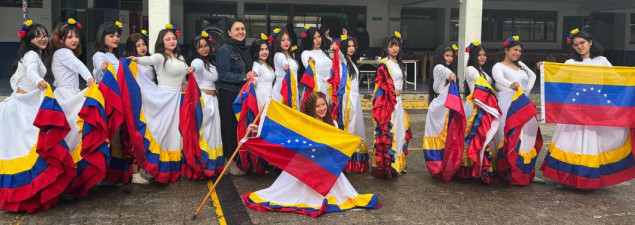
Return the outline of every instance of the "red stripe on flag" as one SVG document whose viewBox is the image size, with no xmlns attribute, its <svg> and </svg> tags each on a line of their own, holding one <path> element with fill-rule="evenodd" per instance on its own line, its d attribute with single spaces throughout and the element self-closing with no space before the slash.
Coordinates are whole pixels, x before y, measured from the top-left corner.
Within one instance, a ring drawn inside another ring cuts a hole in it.
<svg viewBox="0 0 635 225">
<path fill-rule="evenodd" d="M 251 139 L 248 139 L 243 145 L 256 154 L 262 156 L 270 163 L 280 168 L 298 179 L 325 197 L 327 195 L 338 178 L 339 174 L 336 176 L 311 160 L 287 148 L 278 144 L 273 144 L 265 141 L 259 138 L 255 138 Z"/>
<path fill-rule="evenodd" d="M 577 124 L 582 125 L 604 126 L 625 127 L 635 128 L 635 107 L 595 106 L 597 105 L 568 104 L 545 102 L 545 112 L 546 122 L 549 123 Z"/>
</svg>

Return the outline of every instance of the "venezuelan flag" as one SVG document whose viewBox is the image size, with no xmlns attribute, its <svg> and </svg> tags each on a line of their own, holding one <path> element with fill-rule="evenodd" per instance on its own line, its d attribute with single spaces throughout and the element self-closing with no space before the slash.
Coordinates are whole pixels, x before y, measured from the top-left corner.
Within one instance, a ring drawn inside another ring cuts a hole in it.
<svg viewBox="0 0 635 225">
<path fill-rule="evenodd" d="M 338 111 L 339 113 L 339 108 L 337 99 L 337 95 L 341 81 L 341 70 L 340 72 L 341 67 L 340 63 L 345 67 L 344 63 L 340 62 L 339 57 L 338 48 L 334 52 L 334 56 L 332 62 L 331 77 L 327 81 L 329 85 L 327 96 L 330 95 L 331 99 L 330 101 L 332 109 L 332 115 L 333 119 L 337 121 L 339 118 Z"/>
<path fill-rule="evenodd" d="M 265 106 L 260 116 L 258 137 L 246 139 L 243 145 L 272 164 L 292 175 L 325 197 L 331 189 L 355 149 L 361 143 L 361 138 L 347 133 L 330 125 L 295 110 L 290 109 L 275 101 L 269 101 Z"/>
<path fill-rule="evenodd" d="M 508 108 L 502 112 L 506 114 L 504 129 L 504 144 L 502 150 L 498 152 L 498 159 L 497 163 L 498 171 L 502 173 L 511 172 L 510 183 L 514 185 L 528 185 L 534 177 L 536 158 L 542 146 L 542 138 L 536 117 L 537 110 L 529 98 L 524 93 L 521 87 L 515 92 L 508 92 L 504 94 L 511 94 L 511 102 Z M 500 96 L 500 102 L 507 101 L 501 99 L 507 99 L 501 91 Z"/>
<path fill-rule="evenodd" d="M 120 127 L 124 124 L 123 107 L 122 98 L 118 80 L 119 73 L 123 74 L 123 68 L 118 66 L 118 71 L 115 72 L 113 67 L 110 63 L 99 84 L 99 88 L 104 99 L 106 115 L 107 115 L 108 139 L 110 143 L 110 159 L 107 165 L 107 169 L 106 180 L 116 183 L 129 183 L 132 173 L 130 163 L 125 159 L 130 157 L 132 151 L 130 144 L 126 142 L 129 138 L 125 127 Z M 118 65 L 123 65 L 122 59 Z"/>
<path fill-rule="evenodd" d="M 0 160 L 0 209 L 16 212 L 23 211 L 32 213 L 49 209 L 57 205 L 57 197 L 64 191 L 75 175 L 77 171 L 64 138 L 71 129 L 60 106 L 57 102 L 49 85 L 46 90 L 33 124 L 40 129 L 37 142 L 27 156 L 6 160 Z"/>
<path fill-rule="evenodd" d="M 301 79 L 301 83 L 305 85 L 306 87 L 305 91 L 303 95 L 303 99 L 302 106 L 304 105 L 304 102 L 309 94 L 317 92 L 319 92 L 318 88 L 316 86 L 317 82 L 317 78 L 315 70 L 315 66 L 313 62 L 309 60 L 309 65 L 306 69 Z"/>
<path fill-rule="evenodd" d="M 253 123 L 259 112 L 254 83 L 250 79 L 242 88 L 239 94 L 233 103 L 233 108 L 238 122 L 237 129 L 237 137 L 239 142 L 247 133 L 246 132 L 248 125 Z M 264 174 L 266 169 L 267 161 L 250 152 L 246 149 L 240 149 L 237 163 L 239 168 L 244 171 L 248 171 L 253 167 L 256 173 L 260 174 Z"/>
<path fill-rule="evenodd" d="M 444 91 L 431 103 L 428 115 L 426 121 L 426 126 L 424 138 L 424 156 L 427 168 L 432 175 L 439 178 L 442 182 L 449 182 L 455 175 L 460 167 L 463 155 L 466 120 L 461 98 L 460 98 L 457 84 L 453 82 L 449 84 L 449 88 Z M 445 121 L 443 125 L 437 123 L 441 121 Z"/>
<path fill-rule="evenodd" d="M 137 70 L 137 64 L 121 57 L 120 68 L 123 68 L 122 73 L 118 74 L 118 80 L 122 96 L 124 115 L 132 146 L 135 150 L 135 155 L 141 168 L 152 176 L 156 181 L 161 183 L 176 182 L 180 176 L 182 155 L 180 151 L 170 151 L 162 149 L 159 144 L 154 139 L 146 123 L 146 118 L 142 108 L 142 98 L 141 89 L 136 79 L 148 79 L 143 77 L 138 77 Z"/>
<path fill-rule="evenodd" d="M 79 113 L 79 118 L 77 123 L 80 128 L 81 141 L 78 145 L 78 149 L 73 152 L 73 159 L 77 166 L 77 175 L 68 187 L 68 191 L 76 197 L 86 197 L 91 187 L 106 177 L 106 166 L 110 160 L 110 150 L 108 147 L 108 137 L 107 116 L 104 108 L 105 101 L 97 85 L 90 86 L 85 95 L 85 101 Z"/>
<path fill-rule="evenodd" d="M 543 118 L 549 123 L 573 124 L 603 126 L 626 127 L 635 128 L 635 67 L 602 66 L 590 65 L 573 65 L 549 62 L 545 62 L 542 83 Z"/>
<path fill-rule="evenodd" d="M 288 69 L 283 79 L 280 92 L 282 97 L 282 102 L 286 105 L 293 109 L 300 110 L 300 109 L 297 103 L 297 99 L 298 95 L 297 90 L 297 84 L 295 76 L 293 73 L 291 69 Z"/>
</svg>

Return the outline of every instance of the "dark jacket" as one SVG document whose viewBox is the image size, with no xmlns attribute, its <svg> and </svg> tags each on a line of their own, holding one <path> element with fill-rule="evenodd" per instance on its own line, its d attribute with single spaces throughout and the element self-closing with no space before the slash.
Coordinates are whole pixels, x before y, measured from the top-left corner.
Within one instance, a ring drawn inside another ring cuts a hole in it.
<svg viewBox="0 0 635 225">
<path fill-rule="evenodd" d="M 252 68 L 246 68 L 245 62 L 242 60 L 241 56 L 235 48 L 227 44 L 223 44 L 218 50 L 216 54 L 216 63 L 219 79 L 218 77 L 217 86 L 218 88 L 238 92 L 242 87 L 246 81 L 245 78 L 247 72 Z"/>
</svg>

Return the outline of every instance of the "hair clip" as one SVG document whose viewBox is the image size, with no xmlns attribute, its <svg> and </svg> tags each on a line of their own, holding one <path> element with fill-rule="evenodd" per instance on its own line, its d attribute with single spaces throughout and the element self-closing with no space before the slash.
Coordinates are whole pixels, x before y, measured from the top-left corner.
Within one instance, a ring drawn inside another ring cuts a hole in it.
<svg viewBox="0 0 635 225">
<path fill-rule="evenodd" d="M 302 38 L 306 38 L 308 36 L 309 28 L 310 30 L 310 25 L 306 24 L 308 25 L 305 25 L 303 31 L 302 30 L 301 36 Z"/>
<path fill-rule="evenodd" d="M 175 28 L 172 24 L 166 24 L 165 27 L 165 29 L 172 30 L 175 34 L 176 37 L 180 36 L 180 30 Z"/>
<path fill-rule="evenodd" d="M 455 44 L 454 43 L 451 47 L 454 54 L 454 56 L 458 56 L 458 46 Z"/>
<path fill-rule="evenodd" d="M 115 24 L 117 26 L 118 30 L 120 33 L 123 32 L 123 25 L 120 21 L 116 21 Z"/>
<path fill-rule="evenodd" d="M 25 38 L 27 34 L 28 30 L 29 30 L 33 23 L 33 21 L 31 20 L 26 20 L 21 26 L 19 31 L 18 32 L 18 36 L 21 38 Z"/>
<path fill-rule="evenodd" d="M 472 49 L 478 46 L 480 46 L 480 42 L 479 41 L 475 41 L 471 43 L 470 44 L 467 48 L 466 46 L 465 52 L 469 53 Z"/>
<path fill-rule="evenodd" d="M 82 25 L 74 19 L 72 18 L 70 18 L 67 20 L 67 24 L 71 25 L 75 25 L 78 29 L 82 29 Z"/>
<path fill-rule="evenodd" d="M 141 30 L 141 34 L 147 39 L 149 39 L 149 35 L 147 31 L 145 30 Z"/>
<path fill-rule="evenodd" d="M 212 36 L 207 33 L 206 31 L 202 31 L 201 34 L 202 37 L 206 39 L 210 44 L 211 42 L 212 44 L 213 40 Z"/>
<path fill-rule="evenodd" d="M 396 31 L 395 30 L 394 35 L 399 41 L 401 45 L 402 43 L 403 45 L 403 40 L 401 35 L 400 32 Z"/>
<path fill-rule="evenodd" d="M 340 39 L 336 40 L 335 43 L 338 47 L 341 45 L 341 42 L 346 41 L 348 39 L 347 35 L 342 35 L 341 34 Z"/>
<path fill-rule="evenodd" d="M 275 28 L 272 32 L 268 38 L 268 44 L 272 44 L 275 39 L 277 35 L 280 31 L 280 28 Z"/>
<path fill-rule="evenodd" d="M 513 36 L 509 38 L 504 41 L 503 44 L 504 47 L 508 47 L 512 42 L 516 42 L 519 41 L 519 36 Z"/>
<path fill-rule="evenodd" d="M 298 46 L 296 45 L 293 46 L 289 49 L 292 51 L 296 51 L 298 48 Z"/>
<path fill-rule="evenodd" d="M 567 44 L 571 45 L 572 44 L 574 35 L 577 35 L 575 34 L 579 33 L 579 29 L 578 28 L 574 28 L 576 29 L 571 30 L 567 38 L 566 39 Z"/>
<path fill-rule="evenodd" d="M 263 33 L 260 34 L 260 39 L 264 41 L 267 41 L 268 39 L 268 37 Z"/>
</svg>

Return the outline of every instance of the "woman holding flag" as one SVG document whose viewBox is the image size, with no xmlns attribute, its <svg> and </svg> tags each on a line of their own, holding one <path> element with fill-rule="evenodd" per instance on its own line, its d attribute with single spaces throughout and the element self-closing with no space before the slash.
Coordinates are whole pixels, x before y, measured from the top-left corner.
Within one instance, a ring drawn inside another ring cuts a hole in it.
<svg viewBox="0 0 635 225">
<path fill-rule="evenodd" d="M 247 193 L 242 196 L 243 202 L 247 207 L 259 211 L 293 212 L 314 217 L 331 212 L 339 212 L 357 208 L 375 209 L 381 207 L 375 194 L 358 194 L 341 170 L 337 171 L 338 176 L 334 180 L 334 184 L 323 192 L 316 191 L 315 187 L 310 185 L 292 175 L 283 168 L 283 171 L 270 187 L 254 192 Z M 331 110 L 326 101 L 328 96 L 319 92 L 308 94 L 302 112 L 314 119 L 301 117 L 300 120 L 320 120 L 311 126 L 318 132 L 336 124 L 333 120 Z M 316 151 L 328 151 L 315 144 L 311 145 L 312 139 L 299 141 L 296 137 L 295 143 L 313 148 L 311 159 L 319 160 L 320 156 Z M 247 132 L 266 132 L 264 127 L 261 131 L 258 125 L 250 124 Z M 285 168 L 297 172 L 313 165 L 301 164 L 303 168 Z M 299 166 L 298 162 L 302 156 L 290 159 L 297 164 L 289 163 L 288 166 Z M 294 142 L 289 139 L 288 148 L 293 148 Z M 264 109 L 266 111 L 281 112 L 276 110 Z M 348 138 L 335 133 L 344 140 Z M 307 172 L 317 174 L 316 170 Z M 286 136 L 285 134 L 277 135 L 273 136 Z M 266 122 L 261 126 L 268 126 Z M 334 132 L 342 132 L 340 129 Z M 263 134 L 258 134 L 261 138 Z"/>
<path fill-rule="evenodd" d="M 332 92 L 331 88 L 329 86 L 328 80 L 331 76 L 332 64 L 332 60 L 329 56 L 328 52 L 329 48 L 328 41 L 324 41 L 321 33 L 316 29 L 312 29 L 307 25 L 301 35 L 302 39 L 302 48 L 301 59 L 304 66 L 307 70 L 311 69 L 309 65 L 311 63 L 316 74 L 312 74 L 315 76 L 314 81 L 318 81 L 314 84 L 314 89 L 325 94 L 325 95 L 330 96 Z M 312 89 L 306 89 L 303 97 L 315 91 Z M 327 98 L 327 102 L 331 102 Z"/>
<path fill-rule="evenodd" d="M 118 49 L 120 40 L 123 30 L 123 26 L 121 22 L 117 21 L 114 23 L 110 22 L 106 22 L 100 25 L 98 29 L 95 43 L 95 47 L 96 53 L 92 56 L 93 62 L 93 75 L 99 83 L 103 76 L 106 71 L 109 63 L 113 66 L 115 72 L 118 71 L 119 62 L 118 55 Z"/>
<path fill-rule="evenodd" d="M 410 129 L 409 118 L 402 105 L 401 93 L 405 80 L 403 76 L 404 72 L 402 61 L 400 48 L 403 41 L 400 33 L 395 31 L 395 34 L 387 37 L 382 41 L 382 56 L 384 57 L 380 62 L 377 68 L 377 75 L 375 79 L 375 87 L 373 101 L 372 115 L 375 126 L 375 143 L 374 141 L 375 154 L 371 160 L 373 175 L 390 179 L 395 175 L 400 175 L 406 168 L 406 162 L 407 148 L 409 141 L 412 137 Z"/>
<path fill-rule="evenodd" d="M 509 180 L 512 185 L 527 185 L 531 182 L 544 183 L 545 181 L 535 176 L 535 166 L 536 158 L 542 146 L 542 138 L 536 117 L 537 110 L 529 98 L 530 93 L 536 80 L 536 75 L 520 60 L 522 53 L 522 45 L 517 35 L 504 40 L 499 56 L 498 61 L 492 69 L 492 73 L 498 93 L 498 103 L 502 112 L 499 129 L 494 138 L 497 154 L 497 172 L 504 180 Z"/>
<path fill-rule="evenodd" d="M 256 89 L 255 91 L 259 110 L 265 104 L 268 99 L 272 97 L 273 84 L 275 83 L 276 77 L 275 73 L 271 65 L 272 65 L 269 45 L 267 42 L 268 38 L 265 34 L 261 33 L 261 38 L 256 40 L 252 43 L 250 51 L 252 58 L 254 62 L 252 69 L 258 76 L 254 78 L 257 82 Z"/>
<path fill-rule="evenodd" d="M 364 141 L 366 141 L 366 135 L 359 91 L 359 71 L 356 65 L 357 40 L 351 37 L 347 37 L 346 40 L 343 40 L 339 48 L 347 55 L 344 57 L 347 67 L 347 71 L 343 71 L 341 79 L 342 79 L 338 92 L 339 101 L 340 101 L 339 112 L 342 123 L 343 129 L 349 133 L 356 135 L 362 138 L 362 142 L 345 167 L 345 171 L 352 171 L 362 173 L 369 169 L 369 159 L 367 147 Z"/>
<path fill-rule="evenodd" d="M 202 138 L 206 143 L 200 144 L 203 161 L 206 161 L 205 170 L 209 171 L 206 175 L 197 177 L 195 173 L 192 178 L 197 179 L 205 179 L 217 174 L 222 170 L 225 161 L 223 155 L 219 109 L 215 82 L 219 79 L 215 64 L 214 54 L 211 50 L 213 39 L 206 31 L 202 31 L 200 36 L 196 36 L 191 42 L 189 51 L 187 61 L 194 70 L 193 74 L 200 90 L 204 105 L 201 125 L 202 133 Z"/>
<path fill-rule="evenodd" d="M 430 90 L 434 91 L 429 100 L 430 102 L 446 88 L 449 82 L 454 82 L 456 79 L 456 75 L 451 68 L 453 68 L 454 56 L 458 54 L 458 47 L 455 45 L 450 46 L 448 45 L 441 45 L 435 50 L 434 61 L 435 65 L 433 71 L 432 81 L 428 83 L 430 83 Z"/>
<path fill-rule="evenodd" d="M 0 124 L 4 125 L 0 132 L 0 173 L 2 190 L 0 190 L 0 209 L 16 212 L 24 211 L 32 213 L 49 209 L 57 205 L 58 197 L 65 189 L 76 173 L 76 169 L 68 149 L 61 144 L 69 129 L 63 113 L 55 108 L 59 107 L 52 94 L 49 84 L 43 79 L 47 71 L 42 58 L 47 56 L 49 36 L 45 27 L 40 24 L 34 24 L 32 20 L 26 20 L 18 32 L 20 39 L 20 48 L 16 54 L 16 59 L 11 69 L 15 71 L 10 80 L 13 93 L 0 104 Z M 42 141 L 39 145 L 44 147 L 45 142 L 42 135 L 51 135 L 51 140 L 57 139 L 57 143 L 51 148 L 44 148 L 38 149 L 38 142 Z"/>
<path fill-rule="evenodd" d="M 565 186 L 581 189 L 596 189 L 621 183 L 635 178 L 635 165 L 632 153 L 632 131 L 627 127 L 618 127 L 564 124 L 557 124 L 554 131 L 553 138 L 549 147 L 549 151 L 544 160 L 541 168 L 544 176 L 558 182 L 556 187 L 561 188 Z M 567 43 L 571 45 L 574 57 L 566 61 L 565 64 L 612 66 L 610 62 L 602 55 L 602 49 L 600 45 L 591 34 L 589 30 L 580 30 L 576 28 L 570 32 L 567 38 Z"/>
<path fill-rule="evenodd" d="M 148 33 L 146 30 L 142 30 L 141 33 L 130 34 L 126 42 L 126 57 L 134 56 L 139 57 L 146 56 L 150 56 L 148 49 Z M 155 74 L 153 67 L 148 65 L 138 65 L 138 72 L 148 77 L 151 81 L 156 83 Z"/>
<path fill-rule="evenodd" d="M 299 66 L 298 62 L 293 58 L 293 52 L 298 46 L 291 46 L 291 41 L 287 32 L 280 30 L 280 28 L 276 28 L 269 37 L 269 41 L 273 43 L 273 48 L 275 52 L 274 59 L 274 66 L 276 78 L 276 81 L 273 87 L 273 99 L 281 102 L 288 106 L 297 110 L 300 110 L 300 103 L 298 93 L 296 76 Z"/>
</svg>

